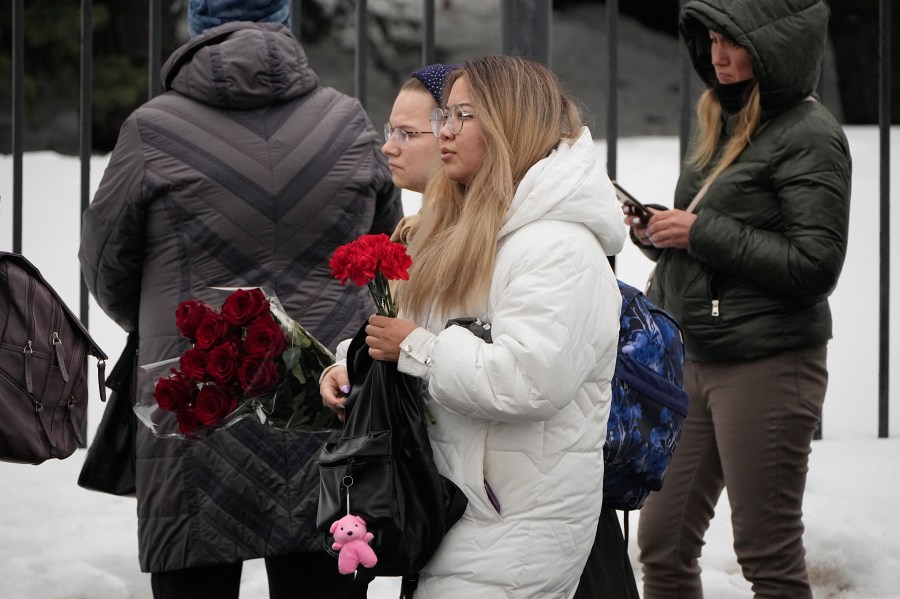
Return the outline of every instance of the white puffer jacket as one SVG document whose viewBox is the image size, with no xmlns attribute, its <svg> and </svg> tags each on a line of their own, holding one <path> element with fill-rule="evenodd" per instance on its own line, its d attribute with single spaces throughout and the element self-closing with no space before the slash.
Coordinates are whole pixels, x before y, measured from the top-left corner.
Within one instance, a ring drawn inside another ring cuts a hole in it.
<svg viewBox="0 0 900 599">
<path fill-rule="evenodd" d="M 610 381 L 614 368 L 621 298 L 607 257 L 620 251 L 626 234 L 621 212 L 589 132 L 585 127 L 579 139 L 565 142 L 529 171 L 519 187 L 501 233 L 495 272 L 485 313 L 450 316 L 477 316 L 491 325 L 493 343 L 488 344 L 458 326 L 444 329 L 445 319 L 432 319 L 401 343 L 400 370 L 423 378 L 428 384 L 428 405 L 437 422 L 429 428 L 439 471 L 460 486 L 470 501 L 464 515 L 448 533 L 437 553 L 423 571 L 415 598 L 570 598 L 574 593 L 594 536 L 601 505 L 603 470 L 602 450 L 610 404 Z M 484 485 L 491 487 L 500 509 L 494 508 Z"/>
</svg>

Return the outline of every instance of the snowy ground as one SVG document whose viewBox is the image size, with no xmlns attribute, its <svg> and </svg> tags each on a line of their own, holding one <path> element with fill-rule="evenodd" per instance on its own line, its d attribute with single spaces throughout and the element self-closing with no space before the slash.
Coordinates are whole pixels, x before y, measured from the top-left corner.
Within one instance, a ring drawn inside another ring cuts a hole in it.
<svg viewBox="0 0 900 599">
<path fill-rule="evenodd" d="M 830 384 L 824 412 L 824 440 L 814 442 L 805 509 L 807 559 L 816 598 L 875 599 L 900 597 L 900 537 L 900 510 L 896 509 L 900 487 L 900 453 L 897 376 L 891 382 L 893 408 L 890 439 L 877 439 L 878 321 L 878 131 L 872 127 L 847 128 L 854 162 L 853 199 L 849 253 L 843 275 L 832 301 L 836 329 L 829 350 Z M 0 599 L 151 599 L 149 576 L 138 571 L 135 501 L 84 490 L 75 484 L 85 452 L 80 450 L 68 460 L 47 462 L 37 467 L 0 463 Z M 26 154 L 24 162 L 24 217 L 23 252 L 76 310 L 78 305 L 79 166 L 77 160 L 48 153 Z M 678 143 L 676 138 L 624 138 L 619 145 L 618 179 L 641 200 L 670 204 L 678 167 Z M 742 577 L 732 552 L 727 503 L 723 497 L 709 533 L 702 563 L 706 596 L 715 599 L 746 599 L 753 596 Z M 12 250 L 12 159 L 0 155 L 0 250 Z M 90 331 L 113 360 L 118 357 L 125 337 L 95 306 L 90 315 Z M 617 260 L 617 276 L 641 287 L 651 265 L 629 244 Z M 241 588 L 243 599 L 266 598 L 265 572 L 260 561 L 246 564 Z M 394 579 L 382 579 L 371 588 L 372 599 L 396 598 L 398 585 Z M 891 339 L 900 339 L 900 303 L 895 298 L 891 324 Z M 95 398 L 88 413 L 91 432 L 98 422 L 104 406 Z M 895 239 L 891 259 L 893 280 L 900 280 L 900 253 Z M 105 166 L 105 156 L 92 161 L 92 183 L 95 188 Z M 893 144 L 892 171 L 900 169 L 899 145 Z M 900 350 L 894 345 L 890 370 L 898 372 Z M 406 211 L 416 210 L 416 197 L 409 196 Z M 891 220 L 895 231 L 900 217 L 895 210 Z M 633 531 L 640 514 L 633 514 L 630 522 Z M 598 151 L 605 157 L 605 145 L 598 142 Z M 630 550 L 637 571 L 633 539 Z"/>
</svg>

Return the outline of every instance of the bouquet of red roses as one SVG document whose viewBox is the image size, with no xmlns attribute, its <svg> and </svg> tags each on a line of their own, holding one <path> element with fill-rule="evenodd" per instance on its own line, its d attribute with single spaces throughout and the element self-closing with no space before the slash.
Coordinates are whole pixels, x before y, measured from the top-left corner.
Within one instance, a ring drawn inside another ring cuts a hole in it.
<svg viewBox="0 0 900 599">
<path fill-rule="evenodd" d="M 397 317 L 397 308 L 391 295 L 389 284 L 389 280 L 408 280 L 408 269 L 412 264 L 412 260 L 406 252 L 405 245 L 391 241 L 385 233 L 376 235 L 363 235 L 353 242 L 343 245 L 336 250 L 329 262 L 333 276 L 341 280 L 343 286 L 349 278 L 358 286 L 367 285 L 370 295 L 375 303 L 379 315 Z"/>
<path fill-rule="evenodd" d="M 334 356 L 301 326 L 287 315 L 276 298 L 258 288 L 241 288 L 231 291 L 218 310 L 197 298 L 181 302 L 176 309 L 175 319 L 179 332 L 193 344 L 180 358 L 143 367 L 149 373 L 167 373 L 156 380 L 152 397 L 135 406 L 135 413 L 158 435 L 167 436 L 162 420 L 175 416 L 180 436 L 195 437 L 233 423 L 243 416 L 254 414 L 260 421 L 279 428 L 307 428 L 313 430 L 336 427 L 334 415 L 323 406 L 318 390 L 318 377 L 325 368 L 334 362 Z"/>
</svg>

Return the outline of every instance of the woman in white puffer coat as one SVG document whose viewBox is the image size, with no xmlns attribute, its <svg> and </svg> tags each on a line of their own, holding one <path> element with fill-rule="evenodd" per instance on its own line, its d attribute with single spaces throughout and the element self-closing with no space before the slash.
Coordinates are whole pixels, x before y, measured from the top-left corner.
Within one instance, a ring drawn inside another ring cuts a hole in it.
<svg viewBox="0 0 900 599">
<path fill-rule="evenodd" d="M 551 72 L 540 63 L 512 56 L 493 56 L 470 61 L 449 76 L 447 108 L 436 110 L 432 127 L 439 138 L 443 168 L 429 180 L 421 223 L 409 249 L 414 261 L 408 282 L 401 282 L 396 294 L 403 318 L 371 317 L 366 330 L 370 353 L 375 359 L 399 361 L 399 370 L 424 379 L 428 389 L 427 405 L 437 422 L 429 428 L 438 470 L 464 490 L 469 502 L 464 517 L 451 528 L 434 558 L 423 568 L 415 598 L 570 598 L 575 590 L 594 537 L 602 500 L 603 446 L 610 401 L 610 381 L 614 369 L 621 298 L 607 257 L 621 250 L 625 234 L 617 202 L 588 131 Z M 337 410 L 346 399 L 339 389 L 348 383 L 345 368 L 331 369 L 322 380 L 323 401 Z M 487 343 L 459 326 L 444 327 L 448 319 L 473 315 L 490 324 L 493 343 Z"/>
</svg>

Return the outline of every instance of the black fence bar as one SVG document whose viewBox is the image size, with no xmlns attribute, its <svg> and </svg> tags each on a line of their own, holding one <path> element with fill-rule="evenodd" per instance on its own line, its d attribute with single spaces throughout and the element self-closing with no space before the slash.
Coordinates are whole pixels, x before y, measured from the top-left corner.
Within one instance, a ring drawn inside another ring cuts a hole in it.
<svg viewBox="0 0 900 599">
<path fill-rule="evenodd" d="M 691 129 L 693 112 L 692 99 L 692 83 L 695 77 L 691 61 L 690 56 L 684 44 L 680 42 L 680 31 L 679 33 L 679 57 L 681 84 L 679 136 L 679 151 L 680 160 L 683 161 L 686 155 Z M 680 0 L 680 6 L 683 6 L 688 0 Z"/>
<path fill-rule="evenodd" d="M 436 63 L 435 37 L 435 0 L 423 0 L 423 33 L 422 62 L 423 66 Z"/>
<path fill-rule="evenodd" d="M 24 111 L 24 31 L 25 25 L 24 0 L 13 0 L 12 9 L 13 44 L 12 51 L 12 130 L 11 149 L 13 156 L 13 206 L 12 210 L 13 228 L 13 243 L 12 252 L 17 253 L 22 253 L 23 206 L 22 195 L 22 174 Z"/>
<path fill-rule="evenodd" d="M 880 0 L 879 108 L 880 162 L 880 221 L 879 242 L 880 246 L 879 287 L 879 382 L 878 387 L 879 399 L 878 438 L 887 438 L 889 434 L 889 411 L 890 297 L 890 172 L 891 76 L 891 0 Z"/>
<path fill-rule="evenodd" d="M 367 0 L 357 0 L 356 23 L 356 29 L 355 70 L 355 94 L 364 108 L 367 106 L 367 75 L 368 37 Z"/>
<path fill-rule="evenodd" d="M 291 0 L 291 30 L 296 39 L 302 41 L 301 36 L 302 29 L 301 25 L 302 21 L 302 0 Z"/>
<path fill-rule="evenodd" d="M 516 55 L 535 59 L 549 66 L 551 62 L 551 51 L 550 44 L 551 36 L 552 4 L 551 0 L 501 0 L 501 27 L 502 53 Z"/>
<path fill-rule="evenodd" d="M 93 71 L 93 0 L 81 0 L 81 16 L 80 105 L 79 146 L 80 172 L 80 215 L 88 208 L 90 201 L 90 186 L 91 178 L 90 165 L 92 141 Z M 89 323 L 89 293 L 83 277 L 79 277 L 80 290 L 79 297 L 79 316 L 83 324 L 87 327 Z"/>
<path fill-rule="evenodd" d="M 159 94 L 161 90 L 161 67 L 162 39 L 161 31 L 162 9 L 162 0 L 149 0 L 148 57 L 148 98 L 152 98 Z"/>
<path fill-rule="evenodd" d="M 618 118 L 618 32 L 619 4 L 618 0 L 606 0 L 607 18 L 608 83 L 607 98 L 606 140 L 607 144 L 607 174 L 612 179 L 617 179 Z"/>
</svg>

